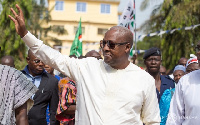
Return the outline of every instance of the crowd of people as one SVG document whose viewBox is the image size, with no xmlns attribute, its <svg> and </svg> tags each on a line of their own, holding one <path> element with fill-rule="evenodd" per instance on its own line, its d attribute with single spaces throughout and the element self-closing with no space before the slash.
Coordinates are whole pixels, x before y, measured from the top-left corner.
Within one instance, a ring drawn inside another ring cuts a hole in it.
<svg viewBox="0 0 200 125">
<path fill-rule="evenodd" d="M 133 44 L 133 36 L 131 31 L 125 27 L 117 26 L 111 27 L 105 34 L 103 40 L 100 41 L 100 46 L 102 50 L 103 56 L 94 50 L 90 51 L 84 56 L 77 58 L 72 55 L 70 56 L 64 55 L 48 46 L 29 32 L 26 29 L 23 17 L 23 12 L 17 4 L 16 6 L 18 13 L 11 9 L 14 16 L 8 16 L 15 24 L 16 31 L 29 48 L 27 58 L 26 56 L 27 66 L 21 71 L 15 69 L 14 58 L 11 56 L 5 56 L 1 58 L 0 71 L 0 125 L 67 125 L 144 125 L 198 125 L 200 122 L 200 100 L 197 99 L 200 94 L 200 72 L 199 68 L 200 54 L 200 41 L 196 46 L 196 55 L 191 55 L 189 59 L 182 57 L 169 75 L 162 63 L 162 53 L 159 48 L 153 47 L 145 51 L 143 58 L 146 67 L 144 69 L 134 64 L 135 60 L 131 63 L 129 57 L 130 50 Z M 54 69 L 60 72 L 62 75 L 54 74 Z"/>
</svg>

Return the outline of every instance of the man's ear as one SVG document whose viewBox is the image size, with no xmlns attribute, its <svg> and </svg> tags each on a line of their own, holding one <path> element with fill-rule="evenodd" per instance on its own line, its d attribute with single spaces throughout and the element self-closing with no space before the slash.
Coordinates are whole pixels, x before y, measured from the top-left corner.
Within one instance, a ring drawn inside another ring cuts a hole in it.
<svg viewBox="0 0 200 125">
<path fill-rule="evenodd" d="M 125 50 L 126 53 L 130 52 L 131 48 L 131 47 L 130 43 L 127 43 L 125 47 L 126 47 Z"/>
<path fill-rule="evenodd" d="M 29 63 L 30 59 L 31 58 L 27 57 L 26 58 L 27 63 Z"/>
</svg>

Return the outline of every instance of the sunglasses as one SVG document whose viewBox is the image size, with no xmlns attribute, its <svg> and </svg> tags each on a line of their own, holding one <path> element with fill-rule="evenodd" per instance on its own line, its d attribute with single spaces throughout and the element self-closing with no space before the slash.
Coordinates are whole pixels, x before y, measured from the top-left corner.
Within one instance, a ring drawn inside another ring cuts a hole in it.
<svg viewBox="0 0 200 125">
<path fill-rule="evenodd" d="M 43 61 L 38 60 L 34 60 L 33 59 L 34 63 L 38 64 L 39 63 Z"/>
<path fill-rule="evenodd" d="M 104 48 L 106 44 L 108 44 L 106 45 L 110 48 L 108 49 L 113 49 L 117 46 L 115 45 L 124 45 L 130 42 L 118 43 L 114 43 L 113 41 L 109 40 L 101 40 L 100 43 L 100 47 L 103 48 Z"/>
</svg>

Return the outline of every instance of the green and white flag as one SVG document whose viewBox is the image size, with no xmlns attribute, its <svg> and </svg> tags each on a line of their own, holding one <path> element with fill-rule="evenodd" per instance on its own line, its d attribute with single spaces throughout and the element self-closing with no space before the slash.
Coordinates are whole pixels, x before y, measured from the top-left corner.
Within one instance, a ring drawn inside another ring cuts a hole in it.
<svg viewBox="0 0 200 125">
<path fill-rule="evenodd" d="M 76 32 L 75 38 L 72 44 L 70 51 L 70 55 L 75 55 L 76 57 L 80 57 L 82 54 L 82 33 L 81 22 L 81 18 L 77 29 Z"/>
<path fill-rule="evenodd" d="M 135 16 L 135 1 L 131 0 L 129 0 L 127 7 L 125 8 L 120 18 L 119 26 L 121 26 L 126 27 L 132 31 L 132 32 L 134 36 L 134 30 Z M 130 53 L 130 56 L 133 56 L 133 46 Z"/>
</svg>

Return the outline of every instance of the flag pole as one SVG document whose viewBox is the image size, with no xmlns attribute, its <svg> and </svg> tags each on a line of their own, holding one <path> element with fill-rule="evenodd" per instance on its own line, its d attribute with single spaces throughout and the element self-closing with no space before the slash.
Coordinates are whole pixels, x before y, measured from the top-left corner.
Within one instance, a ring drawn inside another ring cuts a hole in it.
<svg viewBox="0 0 200 125">
<path fill-rule="evenodd" d="M 135 24 L 135 31 L 134 29 L 135 37 L 135 54 L 137 54 L 137 48 L 136 35 L 136 13 L 135 4 L 135 0 L 134 1 L 134 5 L 135 17 L 135 22 L 134 20 Z"/>
</svg>

